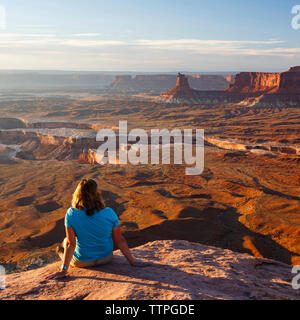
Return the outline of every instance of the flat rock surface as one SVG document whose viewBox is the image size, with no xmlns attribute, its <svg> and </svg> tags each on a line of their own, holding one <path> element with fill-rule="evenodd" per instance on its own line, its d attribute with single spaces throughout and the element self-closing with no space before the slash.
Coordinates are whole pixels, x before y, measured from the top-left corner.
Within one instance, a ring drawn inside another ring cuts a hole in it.
<svg viewBox="0 0 300 320">
<path fill-rule="evenodd" d="M 141 268 L 131 267 L 119 251 L 114 252 L 113 262 L 108 265 L 85 269 L 71 268 L 67 278 L 59 280 L 45 280 L 46 276 L 56 272 L 60 265 L 59 261 L 41 268 L 20 273 L 8 274 L 6 278 L 6 289 L 0 291 L 0 299 L 8 299 L 73 300 L 77 299 L 102 300 L 152 300 L 161 299 L 166 300 L 181 299 L 210 299 L 300 299 L 300 290 L 294 290 L 291 285 L 292 278 L 291 267 L 280 262 L 255 257 L 248 255 L 191 242 L 175 240 L 176 241 L 155 241 L 133 249 L 132 252 L 138 260 L 152 263 L 149 267 Z"/>
</svg>

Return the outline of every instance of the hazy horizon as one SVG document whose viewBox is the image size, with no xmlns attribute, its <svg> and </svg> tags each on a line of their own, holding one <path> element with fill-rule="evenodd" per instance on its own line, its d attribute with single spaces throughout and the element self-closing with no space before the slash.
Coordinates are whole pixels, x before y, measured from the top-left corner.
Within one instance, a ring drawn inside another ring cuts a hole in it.
<svg viewBox="0 0 300 320">
<path fill-rule="evenodd" d="M 289 67 L 292 67 L 292 65 L 285 69 L 283 68 L 279 69 L 267 70 L 266 69 L 260 70 L 255 69 L 251 70 L 250 69 L 240 70 L 226 70 L 222 71 L 214 70 L 216 71 L 209 70 L 205 71 L 205 70 L 200 71 L 196 70 L 192 71 L 177 69 L 179 70 L 162 71 L 156 70 L 158 71 L 146 71 L 140 70 L 142 71 L 132 70 L 92 70 L 78 70 L 52 69 L 54 70 L 48 69 L 0 69 L 0 73 L 48 73 L 52 74 L 57 73 L 63 74 L 74 73 L 78 73 L 91 74 L 95 73 L 100 74 L 133 74 L 131 75 L 138 74 L 177 74 L 178 72 L 182 73 L 191 74 L 235 74 L 241 72 L 259 72 L 274 73 L 287 71 Z"/>
</svg>

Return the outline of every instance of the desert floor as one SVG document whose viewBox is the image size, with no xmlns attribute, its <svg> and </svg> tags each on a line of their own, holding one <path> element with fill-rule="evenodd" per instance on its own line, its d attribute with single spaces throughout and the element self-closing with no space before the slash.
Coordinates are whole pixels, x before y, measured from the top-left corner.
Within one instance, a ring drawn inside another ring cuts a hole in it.
<svg viewBox="0 0 300 320">
<path fill-rule="evenodd" d="M 26 160 L 17 158 L 9 159 L 3 150 L 0 159 L 0 263 L 5 265 L 8 270 L 14 271 L 43 265 L 56 259 L 54 251 L 55 247 L 64 237 L 64 216 L 70 204 L 72 194 L 79 180 L 84 177 L 96 179 L 100 185 L 105 202 L 116 211 L 120 218 L 122 228 L 131 248 L 156 240 L 186 240 L 252 254 L 257 257 L 267 257 L 290 264 L 300 264 L 300 155 L 279 153 L 258 153 L 236 150 L 234 146 L 227 150 L 208 144 L 205 148 L 205 170 L 200 176 L 185 176 L 185 165 L 101 165 L 81 164 L 75 159 L 60 161 L 53 159 Z M 300 140 L 300 108 L 265 108 L 231 105 L 182 105 L 158 103 L 142 98 L 123 95 L 108 96 L 89 93 L 79 97 L 73 92 L 59 92 L 37 96 L 21 96 L 14 100 L 2 98 L 0 102 L 1 117 L 10 117 L 26 119 L 39 119 L 50 121 L 66 120 L 74 122 L 86 122 L 117 127 L 119 120 L 127 120 L 129 128 L 140 128 L 148 130 L 152 128 L 204 129 L 208 137 L 248 144 L 266 144 L 292 147 L 299 150 Z"/>
</svg>

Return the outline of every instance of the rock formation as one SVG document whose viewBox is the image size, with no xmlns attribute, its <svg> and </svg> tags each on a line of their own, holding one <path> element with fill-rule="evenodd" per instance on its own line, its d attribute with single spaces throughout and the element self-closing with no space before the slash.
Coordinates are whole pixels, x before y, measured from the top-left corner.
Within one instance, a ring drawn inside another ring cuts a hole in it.
<svg viewBox="0 0 300 320">
<path fill-rule="evenodd" d="M 252 72 L 243 72 L 237 75 L 236 75 L 234 83 L 230 85 L 227 91 L 230 92 L 255 93 L 275 94 L 288 95 L 295 95 L 300 94 L 300 66 L 296 67 L 291 67 L 288 71 L 280 73 L 274 73 Z"/>
<path fill-rule="evenodd" d="M 108 265 L 86 269 L 71 268 L 69 272 L 69 278 L 58 281 L 44 279 L 47 276 L 54 273 L 60 266 L 59 262 L 34 270 L 13 274 L 8 274 L 6 281 L 7 288 L 0 291 L 0 300 L 76 300 L 192 300 L 229 300 L 233 299 L 246 300 L 269 300 L 274 299 L 299 300 L 299 293 L 291 287 L 292 276 L 291 267 L 276 261 L 253 257 L 247 254 L 235 253 L 231 251 L 189 242 L 176 240 L 177 241 L 157 241 L 132 249 L 133 254 L 138 260 L 148 262 L 150 266 L 143 268 L 131 268 L 119 251 L 114 252 L 113 262 Z"/>
<path fill-rule="evenodd" d="M 217 139 L 205 136 L 204 139 L 207 145 L 213 145 L 223 149 L 230 150 L 257 152 L 260 150 L 260 153 L 270 154 L 272 153 L 285 154 L 296 155 L 300 155 L 300 149 L 295 146 L 279 145 L 269 144 L 263 143 L 265 144 L 255 144 L 232 141 Z"/>
<path fill-rule="evenodd" d="M 108 88 L 117 91 L 141 91 L 146 92 L 154 90 L 155 91 L 165 91 L 172 87 L 176 86 L 176 75 L 137 75 L 133 77 L 129 75 L 116 76 L 115 81 Z M 230 75 L 189 75 L 187 77 L 190 84 L 191 88 L 198 90 L 223 90 L 227 88 L 230 83 L 232 83 L 234 76 Z"/>
<path fill-rule="evenodd" d="M 96 150 L 92 149 L 87 149 L 85 148 L 82 153 L 79 154 L 78 162 L 84 164 L 97 164 L 97 157 Z"/>
<path fill-rule="evenodd" d="M 209 90 L 203 91 L 193 89 L 190 87 L 188 77 L 180 73 L 178 73 L 176 86 L 166 92 L 160 94 L 160 99 L 166 102 L 185 103 L 218 103 L 229 103 L 227 102 L 237 103 L 251 95 L 248 93 L 236 92 L 218 91 Z"/>
<path fill-rule="evenodd" d="M 236 75 L 234 83 L 230 85 L 227 90 L 228 92 L 251 93 L 264 93 L 278 88 L 280 81 L 280 73 L 273 73 L 251 72 L 243 72 Z"/>
<path fill-rule="evenodd" d="M 178 73 L 176 86 L 165 93 L 160 94 L 163 97 L 167 97 L 173 99 L 182 99 L 180 98 L 187 99 L 193 99 L 197 98 L 197 94 L 196 90 L 190 88 L 188 80 L 186 76 L 180 73 Z"/>
<path fill-rule="evenodd" d="M 28 123 L 24 120 L 23 119 L 11 118 L 0 118 L 0 129 L 11 129 L 22 128 L 26 128 L 28 127 Z"/>
<path fill-rule="evenodd" d="M 300 94 L 300 66 L 296 67 L 292 67 L 286 72 L 281 73 L 279 86 L 277 90 L 278 95 L 279 94 L 287 94 L 285 95 L 294 94 Z"/>
<path fill-rule="evenodd" d="M 247 72 L 243 72 L 236 75 L 234 81 L 226 90 L 218 91 L 203 91 L 191 89 L 187 83 L 186 79 L 183 75 L 179 74 L 177 84 L 175 87 L 159 96 L 164 100 L 170 102 L 175 102 L 184 103 L 188 102 L 205 104 L 209 103 L 220 104 L 233 103 L 242 106 L 276 106 L 280 107 L 285 106 L 299 106 L 300 100 L 300 67 L 292 67 L 287 72 L 279 73 Z"/>
<path fill-rule="evenodd" d="M 14 151 L 7 154 L 13 154 L 18 158 L 29 160 L 65 160 L 78 159 L 80 163 L 96 163 L 96 150 L 102 142 L 96 142 L 96 135 L 97 131 L 105 127 L 96 124 L 80 122 L 54 121 L 27 121 L 22 119 L 12 118 L 0 118 L 0 144 L 8 146 L 13 146 Z M 116 129 L 116 127 L 108 127 L 112 129 Z"/>
<path fill-rule="evenodd" d="M 17 145 L 20 150 L 16 155 L 19 158 L 29 160 L 48 160 L 53 159 L 60 160 L 77 159 L 84 149 L 85 148 L 97 149 L 99 147 L 100 143 L 96 141 L 96 137 L 75 137 L 61 136 L 50 134 L 43 134 L 34 131 L 16 130 L 0 130 L 0 143 L 7 145 Z"/>
</svg>

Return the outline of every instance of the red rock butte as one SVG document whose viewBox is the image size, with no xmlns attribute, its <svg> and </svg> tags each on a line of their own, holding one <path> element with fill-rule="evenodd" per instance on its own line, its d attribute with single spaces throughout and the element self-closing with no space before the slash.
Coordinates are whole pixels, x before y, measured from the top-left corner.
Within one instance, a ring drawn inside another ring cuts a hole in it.
<svg viewBox="0 0 300 320">
<path fill-rule="evenodd" d="M 277 92 L 280 94 L 300 94 L 300 66 L 295 66 L 297 67 L 292 67 L 286 72 L 281 73 L 279 86 Z"/>
<path fill-rule="evenodd" d="M 175 99 L 177 98 L 192 99 L 197 97 L 197 90 L 191 89 L 188 80 L 186 76 L 180 73 L 178 73 L 176 86 L 166 92 L 161 94 L 162 97 L 174 98 Z"/>
<path fill-rule="evenodd" d="M 233 84 L 231 84 L 227 90 L 227 92 L 251 93 L 263 93 L 273 91 L 279 87 L 280 79 L 280 73 L 273 73 L 251 72 L 242 72 L 237 75 Z"/>
<path fill-rule="evenodd" d="M 265 106 L 294 106 L 300 104 L 300 66 L 292 67 L 287 71 L 280 73 L 250 72 L 242 72 L 236 75 L 233 83 L 225 90 L 197 90 L 190 88 L 187 77 L 182 74 L 178 73 L 177 82 L 176 86 L 160 95 L 163 100 L 171 102 L 188 103 L 192 102 L 203 103 L 221 103 L 247 104 L 250 106 L 256 105 Z"/>
<path fill-rule="evenodd" d="M 280 73 L 249 72 L 242 72 L 237 75 L 233 84 L 231 84 L 227 90 L 229 92 L 252 93 L 261 93 L 272 94 L 274 93 L 286 95 L 294 95 L 300 94 L 300 65 L 295 67 L 291 67 L 288 71 Z"/>
</svg>

